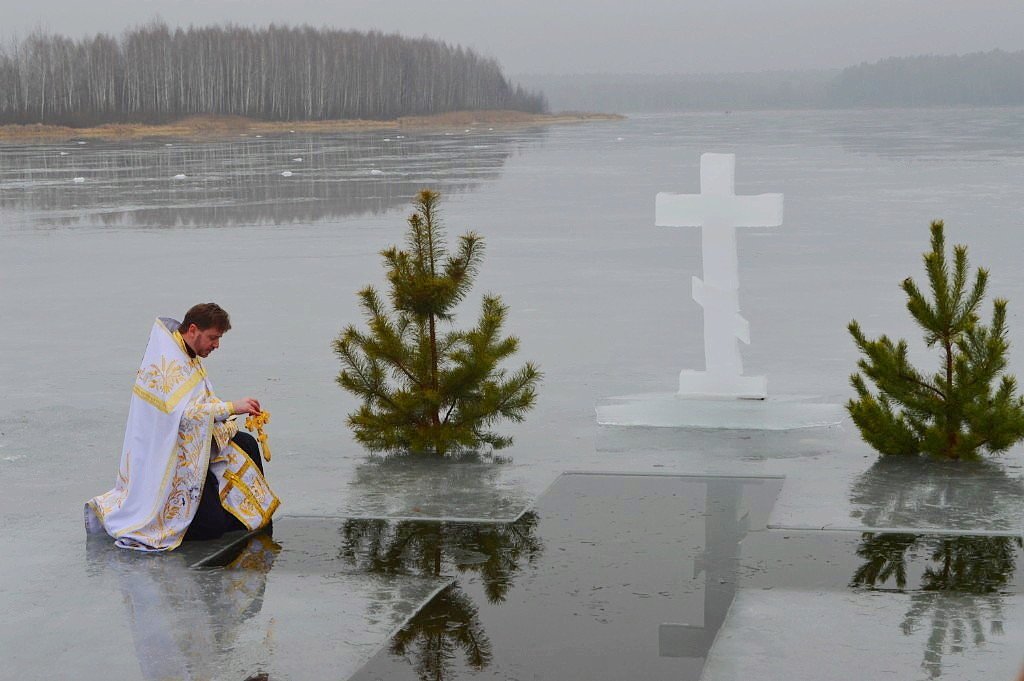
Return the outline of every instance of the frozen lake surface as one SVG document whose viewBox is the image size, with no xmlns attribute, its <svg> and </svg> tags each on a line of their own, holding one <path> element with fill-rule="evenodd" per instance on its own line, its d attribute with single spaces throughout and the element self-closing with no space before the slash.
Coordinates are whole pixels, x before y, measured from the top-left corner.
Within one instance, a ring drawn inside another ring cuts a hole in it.
<svg viewBox="0 0 1024 681">
<path fill-rule="evenodd" d="M 968 470 L 879 461 L 850 426 L 782 432 L 597 427 L 593 404 L 608 396 L 676 390 L 679 369 L 703 368 L 702 312 L 690 295 L 690 277 L 700 274 L 699 229 L 653 227 L 656 192 L 697 192 L 699 155 L 707 151 L 737 154 L 737 194 L 784 193 L 783 225 L 739 234 L 740 306 L 752 329 L 744 371 L 768 377 L 768 392 L 843 403 L 857 356 L 845 326 L 854 317 L 867 333 L 907 337 L 918 365 L 934 366 L 907 314 L 898 283 L 908 275 L 921 280 L 930 219 L 944 218 L 950 243 L 968 243 L 973 263 L 990 269 L 990 294 L 1008 298 L 1012 372 L 1024 375 L 1024 268 L 1024 109 L 1008 108 L 632 116 L 626 121 L 533 129 L 242 138 L 209 142 L 169 141 L 0 145 L 0 482 L 1 606 L 15 615 L 0 622 L 0 646 L 17 676 L 153 678 L 129 653 L 133 632 L 123 601 L 123 561 L 102 570 L 80 527 L 82 503 L 114 482 L 132 380 L 154 317 L 180 315 L 194 302 L 215 300 L 230 311 L 234 328 L 206 365 L 221 397 L 256 395 L 271 413 L 268 476 L 282 502 L 277 554 L 257 620 L 282 632 L 276 646 L 249 639 L 250 648 L 271 651 L 263 666 L 223 668 L 223 679 L 271 668 L 284 678 L 304 678 L 303 655 L 319 656 L 320 670 L 342 678 L 354 672 L 423 601 L 458 574 L 380 576 L 354 566 L 330 567 L 330 552 L 310 557 L 317 526 L 362 519 L 516 520 L 566 471 L 786 478 L 760 535 L 817 530 L 945 530 L 968 536 L 1020 537 L 1024 515 L 1021 448 Z M 423 186 L 439 190 L 450 237 L 473 228 L 485 237 L 488 251 L 468 317 L 484 291 L 499 292 L 510 307 L 509 330 L 522 338 L 519 360 L 535 360 L 546 373 L 537 407 L 524 424 L 502 428 L 517 438 L 508 463 L 450 462 L 435 465 L 370 457 L 353 442 L 343 422 L 356 403 L 333 382 L 340 367 L 329 345 L 344 325 L 360 319 L 355 292 L 367 284 L 384 285 L 378 251 L 402 240 L 412 195 Z M 807 649 L 828 650 L 853 622 L 869 621 L 902 678 L 1005 678 L 1020 662 L 1020 605 L 1009 595 L 1002 630 L 929 668 L 922 664 L 922 630 L 898 634 L 911 592 L 868 598 L 842 584 L 812 589 L 742 585 L 706 670 L 709 679 L 748 678 L 761 644 L 743 645 L 764 616 L 779 627 L 835 619 Z M 159 563 L 176 587 L 201 595 L 184 558 Z M 777 644 L 780 675 L 806 638 L 795 631 Z M 816 665 L 792 665 L 788 679 L 809 678 Z M 324 597 L 323 620 L 302 607 Z M 677 671 L 685 679 L 701 672 L 698 664 Z M 651 612 L 653 632 L 667 620 Z M 309 636 L 328 629 L 353 635 Z"/>
</svg>

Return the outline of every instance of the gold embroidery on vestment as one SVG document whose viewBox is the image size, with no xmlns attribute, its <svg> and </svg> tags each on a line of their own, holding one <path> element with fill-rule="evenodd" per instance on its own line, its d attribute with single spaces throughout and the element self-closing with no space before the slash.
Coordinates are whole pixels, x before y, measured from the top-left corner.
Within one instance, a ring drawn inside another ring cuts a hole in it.
<svg viewBox="0 0 1024 681">
<path fill-rule="evenodd" d="M 142 377 L 142 381 L 150 388 L 163 393 L 168 393 L 185 380 L 185 369 L 177 360 L 169 360 L 165 357 L 161 357 L 159 365 L 152 363 Z"/>
<path fill-rule="evenodd" d="M 269 523 L 272 515 L 281 503 L 275 496 L 265 512 L 260 501 L 253 493 L 248 485 L 242 479 L 232 471 L 228 470 L 223 473 L 225 479 L 229 480 L 235 488 L 243 494 L 244 498 L 238 508 L 239 513 L 260 517 L 262 521 L 257 527 L 262 527 Z M 248 527 L 249 523 L 242 518 L 231 507 L 224 507 Z"/>
<path fill-rule="evenodd" d="M 186 382 L 182 384 L 170 395 L 166 399 L 149 392 L 142 386 L 137 383 L 133 388 L 133 393 L 161 411 L 165 413 L 171 413 L 177 406 L 183 398 L 187 396 L 206 375 L 205 370 L 198 368 Z"/>
</svg>

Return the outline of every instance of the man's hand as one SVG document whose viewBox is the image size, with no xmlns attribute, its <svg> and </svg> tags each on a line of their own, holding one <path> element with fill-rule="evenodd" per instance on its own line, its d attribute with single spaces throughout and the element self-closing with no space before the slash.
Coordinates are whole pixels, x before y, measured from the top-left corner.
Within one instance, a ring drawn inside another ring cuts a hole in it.
<svg viewBox="0 0 1024 681">
<path fill-rule="evenodd" d="M 259 402 L 256 399 L 249 397 L 243 399 L 231 401 L 232 409 L 232 414 L 246 414 L 255 416 L 259 414 L 261 410 Z"/>
</svg>

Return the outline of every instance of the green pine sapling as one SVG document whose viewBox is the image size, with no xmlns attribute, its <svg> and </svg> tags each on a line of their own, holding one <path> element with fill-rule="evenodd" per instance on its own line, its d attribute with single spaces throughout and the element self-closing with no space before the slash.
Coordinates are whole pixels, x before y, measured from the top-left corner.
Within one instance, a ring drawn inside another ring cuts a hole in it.
<svg viewBox="0 0 1024 681">
<path fill-rule="evenodd" d="M 470 290 L 484 255 L 483 239 L 473 231 L 461 236 L 455 253 L 449 254 L 437 212 L 439 193 L 423 189 L 414 200 L 415 211 L 408 220 L 407 251 L 392 247 L 382 252 L 390 289 L 390 310 L 371 285 L 358 293 L 369 329 L 362 332 L 350 324 L 333 343 L 343 367 L 337 379 L 341 386 L 363 400 L 361 406 L 347 418 L 357 440 L 371 451 L 442 456 L 452 453 L 506 448 L 513 441 L 490 428 L 502 418 L 520 422 L 534 405 L 541 372 L 530 362 L 510 374 L 500 365 L 518 349 L 518 338 L 501 334 L 508 309 L 497 295 L 483 295 L 478 326 L 465 331 L 451 329 L 455 309 Z"/>
<path fill-rule="evenodd" d="M 976 459 L 982 451 L 1002 453 L 1024 437 L 1024 398 L 1016 396 L 1016 378 L 1003 372 L 1007 367 L 1006 299 L 994 299 L 991 326 L 980 323 L 978 313 L 985 294 L 988 272 L 979 268 L 969 289 L 967 246 L 954 246 L 952 272 L 947 261 L 942 221 L 931 222 L 931 250 L 923 256 L 932 299 L 928 300 L 910 277 L 900 285 L 908 297 L 907 309 L 924 331 L 924 340 L 929 348 L 939 348 L 940 370 L 927 377 L 909 363 L 907 343 L 901 339 L 896 343 L 884 335 L 874 341 L 866 338 L 856 320 L 847 326 L 863 357 L 858 362 L 859 371 L 851 376 L 851 384 L 858 396 L 848 402 L 847 409 L 865 441 L 883 455 L 927 455 L 948 459 Z M 877 392 L 870 391 L 866 379 L 872 383 Z"/>
</svg>

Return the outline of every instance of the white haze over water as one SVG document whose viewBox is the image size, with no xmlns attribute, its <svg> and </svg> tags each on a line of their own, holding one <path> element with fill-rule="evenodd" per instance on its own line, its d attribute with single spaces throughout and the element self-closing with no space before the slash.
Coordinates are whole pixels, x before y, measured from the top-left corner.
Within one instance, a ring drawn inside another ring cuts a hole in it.
<svg viewBox="0 0 1024 681">
<path fill-rule="evenodd" d="M 427 36 L 474 49 L 498 60 L 507 74 L 628 73 L 693 73 L 840 68 L 892 56 L 966 53 L 999 49 L 1010 51 L 1024 49 L 1024 5 L 1014 0 L 926 0 L 850 2 L 846 0 L 719 0 L 615 2 L 521 0 L 512 1 L 448 0 L 425 2 L 414 0 L 351 0 L 345 2 L 270 0 L 247 4 L 233 0 L 187 0 L 171 3 L 107 0 L 85 3 L 62 0 L 0 0 L 0 37 L 23 36 L 38 27 L 76 37 L 101 32 L 115 34 L 158 17 L 172 26 L 230 23 L 246 26 L 276 24 L 305 25 L 401 33 L 412 37 Z"/>
</svg>

